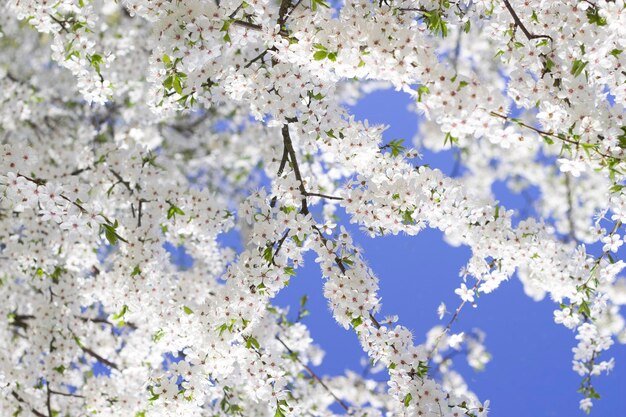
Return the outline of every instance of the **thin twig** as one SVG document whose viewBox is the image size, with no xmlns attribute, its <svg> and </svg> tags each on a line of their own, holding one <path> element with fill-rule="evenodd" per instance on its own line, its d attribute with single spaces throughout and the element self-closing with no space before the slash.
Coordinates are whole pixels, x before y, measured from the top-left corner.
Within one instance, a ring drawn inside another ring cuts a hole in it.
<svg viewBox="0 0 626 417">
<path fill-rule="evenodd" d="M 313 379 L 319 383 L 335 400 L 345 411 L 349 411 L 350 407 L 333 392 L 325 383 L 309 366 L 305 364 L 293 350 L 289 348 L 283 340 L 276 334 L 276 339 L 281 343 L 290 354 L 299 364 L 303 366 Z"/>
<path fill-rule="evenodd" d="M 306 191 L 306 196 L 312 196 L 317 197 L 334 200 L 343 200 L 343 198 L 342 197 L 327 195 L 325 194 L 312 192 Z"/>
<path fill-rule="evenodd" d="M 80 345 L 81 350 L 85 353 L 91 356 L 100 362 L 115 370 L 119 370 L 119 367 L 113 362 L 103 357 L 95 352 L 91 349 L 84 346 Z"/>
<path fill-rule="evenodd" d="M 20 403 L 25 404 L 31 411 L 35 416 L 40 417 L 47 417 L 46 415 L 33 408 L 29 403 L 25 400 L 15 391 L 11 391 L 11 395 Z"/>
<path fill-rule="evenodd" d="M 454 322 L 455 322 L 464 306 L 468 302 L 465 300 L 463 300 L 457 308 L 453 316 L 450 320 L 445 328 L 437 338 L 431 350 L 428 355 L 428 359 L 430 360 L 437 349 L 438 345 L 441 340 L 443 336 L 449 332 Z M 478 279 L 472 288 L 472 290 L 476 290 L 480 283 L 482 279 Z"/>
</svg>

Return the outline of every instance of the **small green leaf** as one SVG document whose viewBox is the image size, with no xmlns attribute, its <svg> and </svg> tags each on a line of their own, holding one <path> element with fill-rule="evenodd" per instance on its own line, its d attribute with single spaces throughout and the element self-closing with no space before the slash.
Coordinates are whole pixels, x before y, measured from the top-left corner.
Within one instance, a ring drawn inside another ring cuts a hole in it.
<svg viewBox="0 0 626 417">
<path fill-rule="evenodd" d="M 249 348 L 253 347 L 258 350 L 260 349 L 260 345 L 256 338 L 252 337 L 253 336 L 249 336 L 245 338 L 246 344 L 246 348 L 251 349 Z"/>
<path fill-rule="evenodd" d="M 152 340 L 155 342 L 157 342 L 162 339 L 165 334 L 164 330 L 162 329 L 160 329 L 152 335 Z"/>
<path fill-rule="evenodd" d="M 572 67 L 570 73 L 576 77 L 580 75 L 588 63 L 588 62 L 575 59 L 572 65 Z"/>
<path fill-rule="evenodd" d="M 532 12 L 531 19 L 533 22 L 538 23 L 539 23 L 538 17 L 535 11 L 533 10 Z"/>
<path fill-rule="evenodd" d="M 128 310 L 128 306 L 127 305 L 123 305 L 123 306 L 119 313 L 113 315 L 113 319 L 116 320 L 118 320 L 122 318 Z"/>
<path fill-rule="evenodd" d="M 170 203 L 170 206 L 167 213 L 167 218 L 168 220 L 178 214 L 181 215 L 185 215 L 185 213 L 183 210 L 176 206 Z"/>
<path fill-rule="evenodd" d="M 183 95 L 183 89 L 181 81 L 181 79 L 177 76 L 173 78 L 173 87 L 176 92 L 180 95 Z"/>
<path fill-rule="evenodd" d="M 324 51 L 320 50 L 320 51 L 315 52 L 313 56 L 314 59 L 320 61 L 318 60 L 323 60 L 327 58 L 328 54 L 326 51 Z"/>
<path fill-rule="evenodd" d="M 412 399 L 412 395 L 409 393 L 404 397 L 403 402 L 404 406 L 407 407 L 409 406 Z"/>
<path fill-rule="evenodd" d="M 330 8 L 330 6 L 323 0 L 311 0 L 311 7 L 312 11 L 316 11 L 319 5 L 320 6 L 326 8 Z"/>
<path fill-rule="evenodd" d="M 589 306 L 587 302 L 586 301 L 582 301 L 584 302 L 581 302 L 578 308 L 578 312 L 588 318 L 592 317 L 591 316 L 591 314 Z"/>
<path fill-rule="evenodd" d="M 418 87 L 418 102 L 421 102 L 422 100 L 422 96 L 425 94 L 431 93 L 428 87 L 424 85 L 420 85 L 422 86 Z"/>
<path fill-rule="evenodd" d="M 599 26 L 603 26 L 607 25 L 607 23 L 606 19 L 599 15 L 599 9 L 595 7 L 591 7 L 587 9 L 587 13 L 586 13 L 589 23 L 598 25 Z"/>
<path fill-rule="evenodd" d="M 183 311 L 188 315 L 189 315 L 193 314 L 193 310 L 190 308 L 186 306 L 183 306 Z"/>
<path fill-rule="evenodd" d="M 471 29 L 471 22 L 472 21 L 468 20 L 464 23 L 463 30 L 465 33 L 469 33 Z"/>
</svg>

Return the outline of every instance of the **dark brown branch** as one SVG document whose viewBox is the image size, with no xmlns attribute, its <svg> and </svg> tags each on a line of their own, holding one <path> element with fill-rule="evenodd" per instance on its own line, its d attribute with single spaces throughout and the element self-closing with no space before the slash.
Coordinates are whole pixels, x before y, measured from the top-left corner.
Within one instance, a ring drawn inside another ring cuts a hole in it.
<svg viewBox="0 0 626 417">
<path fill-rule="evenodd" d="M 256 24 L 241 20 L 237 19 L 235 19 L 232 24 L 243 27 L 249 29 L 260 31 L 263 29 L 261 25 Z"/>
<path fill-rule="evenodd" d="M 119 183 L 123 184 L 128 191 L 132 194 L 134 194 L 134 190 L 130 187 L 130 182 L 126 180 L 123 179 L 119 173 L 112 169 L 109 169 L 109 170 L 115 177 L 118 181 L 118 183 Z"/>
<path fill-rule="evenodd" d="M 298 186 L 301 194 L 302 194 L 301 207 L 300 213 L 305 214 L 309 214 L 306 196 L 307 194 L 297 160 L 296 154 L 293 145 L 290 135 L 289 130 L 289 124 L 284 124 L 282 128 L 282 133 L 284 145 L 289 155 L 290 161 L 291 162 L 295 177 L 299 184 Z"/>
<path fill-rule="evenodd" d="M 548 35 L 538 35 L 530 33 L 521 21 L 519 17 L 511 5 L 508 0 L 502 0 L 513 19 L 515 26 L 520 28 L 528 40 L 538 39 L 542 38 L 549 39 L 552 43 L 553 41 L 552 37 Z"/>
<path fill-rule="evenodd" d="M 76 318 L 85 322 L 90 322 L 100 324 L 104 324 L 113 327 L 117 327 L 116 324 L 111 322 L 104 318 L 92 318 L 81 316 L 73 316 Z M 132 329 L 137 329 L 137 326 L 135 324 L 128 322 L 124 322 L 124 325 Z"/>
<path fill-rule="evenodd" d="M 264 29 L 261 25 L 253 23 L 238 19 L 232 20 L 232 24 L 238 26 L 249 29 L 258 31 L 262 31 Z M 284 37 L 288 39 L 289 35 L 286 31 L 285 31 L 281 29 L 278 34 Z"/>
<path fill-rule="evenodd" d="M 69 173 L 70 176 L 75 176 L 81 174 L 81 173 L 92 169 L 91 168 L 89 165 L 88 167 L 77 169 Z"/>
<path fill-rule="evenodd" d="M 67 29 L 66 24 L 68 22 L 62 21 L 60 20 L 51 14 L 49 14 L 49 17 L 56 23 L 61 27 L 62 31 L 67 32 L 65 33 L 69 33 L 71 32 Z"/>
<path fill-rule="evenodd" d="M 144 199 L 140 199 L 138 205 L 138 211 L 137 226 L 138 228 L 141 227 L 142 213 L 142 208 L 143 204 L 145 201 Z"/>
<path fill-rule="evenodd" d="M 258 55 L 250 61 L 244 66 L 244 68 L 248 68 L 255 62 L 263 58 L 267 53 L 270 49 L 274 49 L 272 48 L 268 48 L 263 51 Z"/>
<path fill-rule="evenodd" d="M 119 370 L 119 367 L 113 362 L 103 357 L 95 352 L 91 349 L 81 345 L 79 345 L 82 351 L 87 354 L 91 356 L 100 362 L 115 370 Z"/>
<path fill-rule="evenodd" d="M 285 25 L 287 18 L 287 13 L 291 4 L 291 0 L 282 0 L 279 7 L 279 16 L 277 22 L 281 30 L 285 29 Z"/>
<path fill-rule="evenodd" d="M 25 400 L 15 391 L 11 391 L 11 394 L 18 402 L 23 404 L 27 406 L 35 416 L 40 417 L 47 417 L 46 415 L 33 408 L 29 403 Z"/>
<path fill-rule="evenodd" d="M 50 394 L 64 396 L 68 397 L 81 398 L 86 398 L 82 395 L 78 394 L 67 393 L 56 391 L 52 389 L 50 389 L 48 390 Z"/>
<path fill-rule="evenodd" d="M 491 110 L 490 115 L 501 118 L 501 119 L 512 122 L 520 126 L 524 127 L 533 131 L 544 137 L 546 136 L 579 147 L 585 144 L 575 140 L 569 138 L 563 135 L 556 134 L 552 131 L 548 132 L 534 127 L 520 121 L 499 113 L 492 111 Z M 601 152 L 595 145 L 591 148 L 594 152 L 603 157 L 608 158 L 623 159 Z"/>
<path fill-rule="evenodd" d="M 51 394 L 50 389 L 48 384 L 46 384 L 46 407 L 48 412 L 48 416 L 50 417 L 54 417 L 53 416 L 51 405 Z"/>
<path fill-rule="evenodd" d="M 279 253 L 281 249 L 284 242 L 288 236 L 290 231 L 290 229 L 287 229 L 282 237 L 278 242 L 277 248 L 272 258 L 272 262 L 274 259 Z"/>
<path fill-rule="evenodd" d="M 334 200 L 343 200 L 343 198 L 341 197 L 333 196 L 320 193 L 318 193 L 306 191 L 305 195 L 308 196 L 312 196 L 317 197 Z"/>
</svg>

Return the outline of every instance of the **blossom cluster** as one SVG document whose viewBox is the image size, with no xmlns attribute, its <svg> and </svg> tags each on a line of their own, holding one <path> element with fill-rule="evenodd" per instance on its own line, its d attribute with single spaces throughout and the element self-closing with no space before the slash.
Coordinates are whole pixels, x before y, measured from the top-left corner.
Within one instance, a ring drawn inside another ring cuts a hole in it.
<svg viewBox="0 0 626 417">
<path fill-rule="evenodd" d="M 615 361 L 601 357 L 615 341 L 626 343 L 626 323 L 619 310 L 626 302 L 626 281 L 619 276 L 626 263 L 619 259 L 626 216 L 625 164 L 626 128 L 624 124 L 626 11 L 624 1 L 479 0 L 475 1 L 356 1 L 333 7 L 325 1 L 203 0 L 9 0 L 0 18 L 0 317 L 0 414 L 148 416 L 330 416 L 337 407 L 352 416 L 485 416 L 490 402 L 479 399 L 452 365 L 451 355 L 464 355 L 472 368 L 483 369 L 490 360 L 482 330 L 452 331 L 466 304 L 479 305 L 478 295 L 497 296 L 498 286 L 516 275 L 534 300 L 549 296 L 557 305 L 553 320 L 574 331 L 573 368 L 581 377 L 582 409 L 588 412 L 598 397 L 591 378 L 611 370 Z M 442 231 L 448 244 L 468 246 L 472 255 L 459 274 L 458 305 L 448 325 L 434 326 L 421 344 L 397 318 L 382 319 L 378 279 L 343 221 L 357 224 L 367 236 L 418 234 L 427 227 Z M 296 315 L 271 301 L 297 274 L 309 251 L 320 268 L 324 295 L 338 324 L 355 332 L 371 367 L 388 372 L 386 385 L 353 372 L 322 378 L 313 369 L 324 357 L 305 326 L 306 298 L 301 301 Z M 413 150 L 401 140 L 383 141 L 384 127 L 357 120 L 346 106 L 376 88 L 393 88 L 409 96 L 420 120 Z M 501 180 L 514 192 L 538 191 L 525 213 L 503 207 L 493 195 L 492 186 Z M 450 175 L 419 161 L 421 148 L 433 151 L 454 150 L 463 170 Z M 171 260 L 172 246 L 190 260 Z M 235 234 L 240 244 L 236 250 L 226 242 Z"/>
</svg>

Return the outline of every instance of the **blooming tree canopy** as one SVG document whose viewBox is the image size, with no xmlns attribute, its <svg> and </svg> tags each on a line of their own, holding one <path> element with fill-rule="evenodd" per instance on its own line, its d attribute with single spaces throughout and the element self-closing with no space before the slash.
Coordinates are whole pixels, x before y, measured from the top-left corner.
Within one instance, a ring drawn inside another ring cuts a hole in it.
<svg viewBox="0 0 626 417">
<path fill-rule="evenodd" d="M 455 334 L 454 323 L 465 305 L 479 303 L 478 296 L 497 297 L 497 286 L 515 275 L 529 297 L 555 301 L 554 321 L 573 330 L 573 370 L 580 375 L 581 408 L 588 412 L 598 395 L 591 380 L 614 367 L 608 350 L 614 342 L 626 342 L 625 322 L 618 309 L 626 302 L 626 280 L 617 276 L 626 264 L 618 258 L 626 214 L 626 123 L 626 6 L 624 0 L 356 0 L 334 5 L 321 0 L 7 0 L 0 17 L 0 416 L 328 416 L 345 413 L 355 416 L 486 416 L 489 399 L 479 399 L 450 365 L 448 352 L 463 352 L 472 367 L 481 368 L 490 360 L 480 332 Z M 440 320 L 426 337 L 415 337 L 396 317 L 381 318 L 377 277 L 343 223 L 355 223 L 370 237 L 399 234 L 416 235 L 427 227 L 442 230 L 447 243 L 469 247 L 472 255 L 460 273 L 457 306 L 439 308 Z M 321 378 L 310 368 L 323 358 L 301 319 L 307 312 L 304 298 L 295 320 L 271 301 L 297 274 L 307 252 L 314 253 L 325 297 L 338 324 L 355 332 L 373 367 L 389 374 L 384 384 L 353 374 Z M 381 139 L 384 127 L 357 120 L 348 108 L 369 90 L 392 87 L 410 97 L 421 120 L 414 145 Z M 512 191 L 538 190 L 531 216 L 521 216 L 496 202 L 490 186 L 504 180 Z M 464 172 L 450 177 L 429 166 L 418 150 L 455 149 Z M 185 270 L 170 262 L 166 244 L 183 246 L 194 262 Z M 242 243 L 239 253 L 226 245 L 223 236 L 238 232 Z"/>
</svg>

